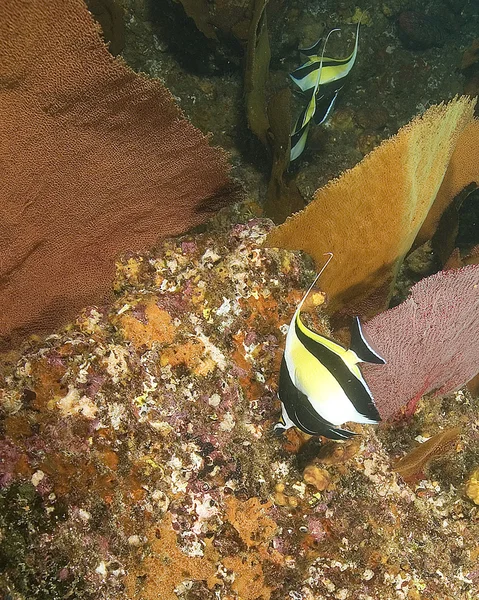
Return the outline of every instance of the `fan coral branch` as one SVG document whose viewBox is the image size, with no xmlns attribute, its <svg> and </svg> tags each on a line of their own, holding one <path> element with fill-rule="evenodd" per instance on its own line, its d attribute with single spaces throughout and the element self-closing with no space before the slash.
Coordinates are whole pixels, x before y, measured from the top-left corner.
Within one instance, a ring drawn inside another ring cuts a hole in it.
<svg viewBox="0 0 479 600">
<path fill-rule="evenodd" d="M 458 138 L 473 116 L 474 102 L 463 96 L 449 103 L 431 107 L 423 114 L 401 129 L 397 135 L 384 142 L 353 168 L 317 191 L 311 204 L 271 232 L 267 239 L 267 245 L 307 251 L 314 258 L 319 270 L 324 260 L 324 253 L 333 252 L 334 260 L 322 276 L 321 287 L 328 295 L 330 313 L 345 307 L 370 317 L 387 305 L 393 283 L 399 266 L 411 247 L 436 197 Z M 358 309 L 358 303 L 377 294 L 366 309 Z"/>
<path fill-rule="evenodd" d="M 364 331 L 380 354 L 387 360 L 387 364 L 380 367 L 364 365 L 364 371 L 382 417 L 387 418 L 393 415 L 411 400 L 431 391 L 441 394 L 446 394 L 458 388 L 474 377 L 479 370 L 479 270 L 479 265 L 470 265 L 463 268 L 444 271 L 422 280 L 412 288 L 411 296 L 402 304 L 379 315 L 364 325 Z"/>
<path fill-rule="evenodd" d="M 21 2 L 6 0 L 2 5 L 0 29 L 0 75 L 2 138 L 0 161 L 2 165 L 0 224 L 0 301 L 3 313 L 0 325 L 0 337 L 6 345 L 27 333 L 48 331 L 69 319 L 85 304 L 103 301 L 109 294 L 116 256 L 124 251 L 146 249 L 166 235 L 172 235 L 205 221 L 212 210 L 231 200 L 233 190 L 224 153 L 208 146 L 207 138 L 186 120 L 161 82 L 138 75 L 109 54 L 98 33 L 98 29 L 81 0 L 61 0 Z"/>
</svg>

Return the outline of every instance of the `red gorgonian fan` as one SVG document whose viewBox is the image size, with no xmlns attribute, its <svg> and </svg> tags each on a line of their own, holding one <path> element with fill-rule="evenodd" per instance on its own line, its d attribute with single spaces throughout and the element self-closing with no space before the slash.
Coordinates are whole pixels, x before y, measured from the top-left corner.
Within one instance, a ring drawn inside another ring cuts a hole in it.
<svg viewBox="0 0 479 600">
<path fill-rule="evenodd" d="M 386 359 L 387 364 L 382 366 L 364 365 L 363 370 L 383 419 L 390 417 L 407 404 L 414 407 L 416 402 L 426 393 L 436 391 L 439 396 L 455 390 L 473 378 L 479 371 L 479 265 L 471 265 L 459 269 L 443 271 L 422 280 L 412 288 L 410 297 L 400 305 L 376 316 L 363 327 L 374 348 Z"/>
</svg>

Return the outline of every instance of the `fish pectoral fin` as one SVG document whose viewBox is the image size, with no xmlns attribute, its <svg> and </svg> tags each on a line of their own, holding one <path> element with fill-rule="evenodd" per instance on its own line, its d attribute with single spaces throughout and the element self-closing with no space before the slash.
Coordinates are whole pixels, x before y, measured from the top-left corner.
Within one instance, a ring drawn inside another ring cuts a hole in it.
<svg viewBox="0 0 479 600">
<path fill-rule="evenodd" d="M 295 414 L 298 425 L 303 431 L 311 435 L 320 435 L 335 440 L 343 440 L 357 435 L 353 432 L 334 427 L 334 425 L 319 415 L 314 409 L 306 396 L 303 395 L 300 402 L 295 406 Z"/>
<path fill-rule="evenodd" d="M 329 435 L 327 436 L 329 439 L 338 440 L 342 440 L 349 439 L 358 435 L 358 434 L 349 430 L 338 428 L 331 428 L 329 431 Z"/>
<path fill-rule="evenodd" d="M 273 427 L 272 432 L 273 436 L 278 437 L 279 437 L 288 429 L 281 423 L 279 422 Z"/>
</svg>

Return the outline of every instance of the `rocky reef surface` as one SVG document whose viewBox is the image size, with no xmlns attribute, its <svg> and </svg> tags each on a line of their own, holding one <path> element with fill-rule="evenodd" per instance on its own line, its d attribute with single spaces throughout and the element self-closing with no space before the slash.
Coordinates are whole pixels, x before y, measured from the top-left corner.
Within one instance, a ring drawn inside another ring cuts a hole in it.
<svg viewBox="0 0 479 600">
<path fill-rule="evenodd" d="M 20 353 L 2 356 L 0 378 L 1 424 L 0 455 L 0 591 L 11 600 L 51 599 L 274 600 L 473 599 L 479 595 L 479 494 L 477 479 L 479 422 L 478 401 L 463 390 L 441 401 L 424 399 L 409 422 L 354 428 L 360 435 L 345 444 L 310 439 L 295 432 L 279 439 L 270 432 L 280 413 L 276 393 L 278 373 L 288 322 L 312 275 L 309 259 L 299 253 L 260 247 L 272 224 L 259 218 L 229 226 L 217 221 L 213 230 L 168 240 L 148 254 L 128 255 L 118 264 L 113 306 L 86 308 L 71 326 L 45 340 L 29 340 Z M 414 447 L 417 436 L 429 437 L 446 427 L 461 427 L 462 434 L 447 451 L 406 483 L 393 469 L 394 460 Z M 328 326 L 316 310 L 317 323 Z"/>
</svg>

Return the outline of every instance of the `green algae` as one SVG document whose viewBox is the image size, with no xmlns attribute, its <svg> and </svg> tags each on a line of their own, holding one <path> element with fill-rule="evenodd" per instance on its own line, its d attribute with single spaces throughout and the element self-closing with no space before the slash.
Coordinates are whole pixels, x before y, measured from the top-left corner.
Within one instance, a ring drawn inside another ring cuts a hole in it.
<svg viewBox="0 0 479 600">
<path fill-rule="evenodd" d="M 61 572 L 69 562 L 69 557 L 57 553 L 54 559 L 43 545 L 42 539 L 54 534 L 57 523 L 66 519 L 67 509 L 61 502 L 57 502 L 51 512 L 47 510 L 42 498 L 30 482 L 15 482 L 0 493 L 0 526 L 2 533 L 0 548 L 0 572 L 5 574 L 0 577 L 0 588 L 6 591 L 14 589 L 19 596 L 11 596 L 12 598 L 23 597 L 29 600 L 37 599 L 62 600 L 75 597 L 75 594 L 84 588 L 84 583 L 81 579 L 69 577 L 62 581 Z"/>
</svg>

